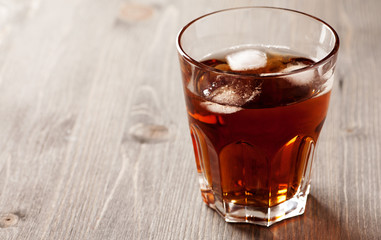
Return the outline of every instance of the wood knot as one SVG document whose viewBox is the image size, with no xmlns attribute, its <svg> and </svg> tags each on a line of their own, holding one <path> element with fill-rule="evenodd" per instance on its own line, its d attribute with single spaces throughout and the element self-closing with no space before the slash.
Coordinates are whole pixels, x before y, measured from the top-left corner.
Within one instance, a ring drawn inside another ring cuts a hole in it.
<svg viewBox="0 0 381 240">
<path fill-rule="evenodd" d="M 338 81 L 338 86 L 340 91 L 344 90 L 343 89 L 343 86 L 344 82 L 343 78 L 339 78 Z"/>
<path fill-rule="evenodd" d="M 6 228 L 14 226 L 18 223 L 19 219 L 20 219 L 18 215 L 11 213 L 7 213 L 5 214 L 1 214 L 0 217 L 0 228 Z"/>
<path fill-rule="evenodd" d="M 356 126 L 349 126 L 343 129 L 343 130 L 345 134 L 349 137 L 364 138 L 368 137 L 367 136 L 367 134 L 364 129 L 364 128 Z"/>
<path fill-rule="evenodd" d="M 169 136 L 169 132 L 168 128 L 162 125 L 146 124 L 144 124 L 140 123 L 136 125 L 132 127 L 131 127 L 129 132 L 132 137 L 136 140 L 143 143 L 153 143 L 160 142 L 168 140 Z"/>
<path fill-rule="evenodd" d="M 119 15 L 118 18 L 123 21 L 130 22 L 136 22 L 148 19 L 149 18 L 153 15 L 153 8 L 150 6 L 140 4 L 136 3 L 125 3 L 120 9 Z"/>
</svg>

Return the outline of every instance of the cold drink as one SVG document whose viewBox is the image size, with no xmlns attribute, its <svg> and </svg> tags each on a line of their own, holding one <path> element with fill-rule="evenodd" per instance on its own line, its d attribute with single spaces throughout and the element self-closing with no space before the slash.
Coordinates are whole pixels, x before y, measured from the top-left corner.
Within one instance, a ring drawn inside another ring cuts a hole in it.
<svg viewBox="0 0 381 240">
<path fill-rule="evenodd" d="M 195 20 L 186 26 L 178 35 L 178 48 L 190 130 L 202 194 L 204 202 L 223 216 L 228 222 L 247 222 L 268 226 L 283 219 L 299 215 L 304 212 L 310 185 L 311 166 L 318 138 L 326 117 L 332 86 L 338 47 L 338 38 L 333 29 L 316 19 L 300 13 L 283 9 L 263 8 L 240 8 L 213 13 Z"/>
<path fill-rule="evenodd" d="M 293 197 L 297 193 L 303 182 L 302 176 L 306 171 L 310 171 L 311 157 L 327 112 L 330 94 L 329 90 L 318 88 L 319 84 L 313 83 L 321 81 L 318 76 L 311 75 L 311 79 L 305 79 L 305 84 L 301 86 L 286 78 L 266 79 L 247 79 L 234 76 L 235 75 L 222 77 L 218 74 L 201 72 L 193 82 L 196 94 L 187 88 L 185 89 L 191 133 L 198 169 L 205 186 L 203 190 L 204 201 L 208 204 L 214 204 L 214 198 L 209 193 L 210 189 L 220 192 L 223 200 L 237 204 L 243 204 L 258 207 L 272 207 Z M 314 63 L 312 60 L 282 52 L 275 53 L 267 49 L 267 62 L 265 66 L 254 70 L 232 71 L 220 53 L 210 56 L 208 60 L 201 61 L 206 65 L 229 73 L 252 74 L 263 75 L 267 73 L 277 73 L 294 66 L 307 67 Z M 212 168 L 218 166 L 219 172 L 213 172 Z"/>
</svg>

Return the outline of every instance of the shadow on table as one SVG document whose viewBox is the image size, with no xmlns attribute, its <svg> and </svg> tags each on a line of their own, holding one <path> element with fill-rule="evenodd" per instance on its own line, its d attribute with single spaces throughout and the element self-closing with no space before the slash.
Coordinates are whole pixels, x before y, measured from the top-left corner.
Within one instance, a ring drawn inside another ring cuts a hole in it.
<svg viewBox="0 0 381 240">
<path fill-rule="evenodd" d="M 282 221 L 268 228 L 249 224 L 229 224 L 227 229 L 232 232 L 232 236 L 240 235 L 239 238 L 246 239 L 360 239 L 361 237 L 359 229 L 349 229 L 336 213 L 332 212 L 328 207 L 318 201 L 314 196 L 310 195 L 307 204 L 307 209 L 303 215 Z"/>
</svg>

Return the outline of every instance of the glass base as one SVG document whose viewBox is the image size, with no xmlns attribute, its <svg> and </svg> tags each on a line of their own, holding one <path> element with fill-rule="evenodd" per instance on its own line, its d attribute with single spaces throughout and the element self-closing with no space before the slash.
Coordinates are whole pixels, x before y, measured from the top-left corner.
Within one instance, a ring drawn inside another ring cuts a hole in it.
<svg viewBox="0 0 381 240">
<path fill-rule="evenodd" d="M 260 225 L 269 227 L 270 226 L 285 219 L 301 215 L 304 213 L 310 187 L 308 184 L 307 190 L 303 193 L 299 192 L 292 198 L 282 203 L 272 207 L 255 207 L 248 205 L 242 205 L 224 201 L 220 201 L 214 197 L 212 191 L 202 191 L 202 196 L 205 203 L 210 207 L 216 211 L 224 218 L 226 222 L 243 223 L 247 223 Z"/>
</svg>

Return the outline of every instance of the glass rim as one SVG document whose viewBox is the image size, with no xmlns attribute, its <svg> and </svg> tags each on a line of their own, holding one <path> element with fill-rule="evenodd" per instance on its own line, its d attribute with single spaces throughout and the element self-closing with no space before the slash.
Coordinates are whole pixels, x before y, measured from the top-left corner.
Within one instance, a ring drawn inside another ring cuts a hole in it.
<svg viewBox="0 0 381 240">
<path fill-rule="evenodd" d="M 285 8 L 265 6 L 250 6 L 246 7 L 229 8 L 211 12 L 203 15 L 191 21 L 181 28 L 177 35 L 176 39 L 176 43 L 177 49 L 179 54 L 189 62 L 198 67 L 202 69 L 206 69 L 212 72 L 215 72 L 220 74 L 246 77 L 267 78 L 282 77 L 291 75 L 299 73 L 313 69 L 318 67 L 324 64 L 330 60 L 333 56 L 337 54 L 339 48 L 340 42 L 339 37 L 336 31 L 327 23 L 321 19 L 309 14 L 299 11 L 291 9 Z M 234 72 L 229 72 L 217 69 L 204 64 L 194 59 L 185 52 L 180 42 L 184 32 L 193 24 L 201 19 L 205 18 L 209 16 L 224 12 L 236 10 L 241 10 L 243 9 L 268 9 L 279 10 L 296 13 L 313 19 L 319 22 L 327 27 L 333 34 L 335 38 L 335 44 L 332 50 L 323 58 L 308 66 L 288 72 L 282 73 L 272 73 L 264 75 L 258 74 L 246 74 Z"/>
</svg>

